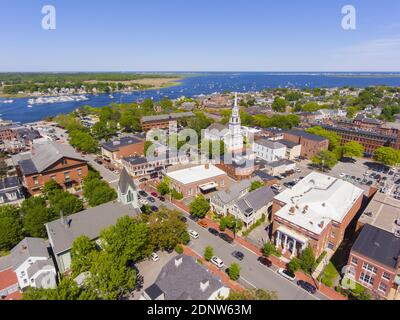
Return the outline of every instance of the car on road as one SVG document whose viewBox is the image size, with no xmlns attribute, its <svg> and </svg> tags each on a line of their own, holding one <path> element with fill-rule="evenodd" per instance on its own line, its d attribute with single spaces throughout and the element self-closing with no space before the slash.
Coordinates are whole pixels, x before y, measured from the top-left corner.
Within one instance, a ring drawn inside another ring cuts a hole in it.
<svg viewBox="0 0 400 320">
<path fill-rule="evenodd" d="M 301 169 L 297 168 L 295 169 L 296 173 L 301 173 L 302 172 Z"/>
<path fill-rule="evenodd" d="M 208 226 L 207 222 L 204 220 L 200 220 L 196 223 L 199 223 L 197 224 L 204 228 L 207 228 Z"/>
<path fill-rule="evenodd" d="M 158 198 L 161 202 L 165 202 L 166 201 L 165 197 L 161 196 L 158 197 Z"/>
<path fill-rule="evenodd" d="M 153 192 L 152 191 L 151 196 L 155 197 L 153 198 L 158 198 L 159 195 L 157 194 L 159 193 Z"/>
<path fill-rule="evenodd" d="M 373 181 L 369 180 L 366 184 L 368 186 L 372 186 L 373 185 Z"/>
<path fill-rule="evenodd" d="M 149 196 L 148 195 L 145 191 L 141 190 L 138 192 L 140 196 L 145 197 Z"/>
<path fill-rule="evenodd" d="M 309 283 L 305 281 L 301 280 L 299 280 L 298 282 L 297 280 L 297 285 L 299 286 L 308 292 L 312 294 L 315 294 L 317 290 L 316 287 Z"/>
<path fill-rule="evenodd" d="M 158 212 L 159 210 L 157 206 L 152 206 L 151 209 L 153 212 Z"/>
<path fill-rule="evenodd" d="M 104 164 L 103 163 L 100 159 L 95 159 L 95 162 L 100 165 Z"/>
<path fill-rule="evenodd" d="M 140 204 L 144 205 L 148 205 L 150 203 L 145 199 L 139 199 Z"/>
<path fill-rule="evenodd" d="M 222 269 L 224 266 L 223 260 L 215 256 L 213 256 L 210 261 L 212 261 L 210 262 L 219 268 Z"/>
<path fill-rule="evenodd" d="M 142 178 L 138 181 L 142 183 L 144 182 L 149 180 L 146 178 Z"/>
<path fill-rule="evenodd" d="M 208 229 L 209 233 L 210 233 L 215 236 L 219 236 L 220 234 L 221 233 L 217 230 L 213 228 L 210 228 Z"/>
<path fill-rule="evenodd" d="M 240 251 L 234 251 L 232 254 L 232 256 L 239 260 L 240 261 L 242 261 L 244 258 L 244 254 Z"/>
<path fill-rule="evenodd" d="M 234 241 L 234 239 L 225 233 L 220 233 L 219 236 L 221 239 L 230 244 L 232 244 Z"/>
<path fill-rule="evenodd" d="M 156 262 L 160 259 L 158 255 L 156 254 L 158 253 L 153 252 L 151 255 L 151 259 L 155 262 Z"/>
<path fill-rule="evenodd" d="M 346 174 L 344 173 L 342 173 L 338 176 L 341 178 L 345 178 L 346 176 Z"/>
<path fill-rule="evenodd" d="M 294 273 L 289 270 L 282 268 L 281 267 L 278 271 L 278 275 L 279 274 L 285 278 L 291 281 L 295 281 L 296 279 L 296 277 Z"/>
<path fill-rule="evenodd" d="M 199 218 L 191 215 L 189 217 L 192 221 L 196 222 L 199 221 Z"/>
<path fill-rule="evenodd" d="M 266 257 L 262 256 L 263 257 L 259 257 L 258 260 L 260 263 L 270 268 L 271 266 L 272 268 L 272 262 L 268 259 Z"/>
<path fill-rule="evenodd" d="M 279 184 L 274 184 L 274 186 L 273 184 L 271 188 L 275 190 L 280 191 L 282 190 L 282 186 L 278 185 Z"/>
<path fill-rule="evenodd" d="M 148 198 L 147 196 L 147 200 L 152 203 L 155 203 L 155 199 L 153 197 L 149 196 Z"/>
<path fill-rule="evenodd" d="M 191 238 L 196 239 L 200 238 L 199 237 L 199 235 L 196 231 L 192 230 L 188 230 L 188 232 Z"/>
<path fill-rule="evenodd" d="M 180 219 L 182 222 L 187 223 L 187 218 L 183 216 L 181 216 Z"/>
</svg>

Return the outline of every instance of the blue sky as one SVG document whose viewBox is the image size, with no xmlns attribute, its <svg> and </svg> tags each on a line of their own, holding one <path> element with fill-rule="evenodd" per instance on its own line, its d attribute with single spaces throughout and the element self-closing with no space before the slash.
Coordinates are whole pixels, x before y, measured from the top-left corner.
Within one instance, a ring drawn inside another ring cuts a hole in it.
<svg viewBox="0 0 400 320">
<path fill-rule="evenodd" d="M 0 71 L 400 71 L 400 1 L 396 0 L 174 0 L 44 0 L 0 0 L 0 38 L 2 43 L 0 53 Z M 57 11 L 57 30 L 46 31 L 41 28 L 41 8 L 46 4 L 54 5 Z M 357 9 L 357 30 L 347 32 L 341 28 L 342 6 L 352 4 Z"/>
</svg>

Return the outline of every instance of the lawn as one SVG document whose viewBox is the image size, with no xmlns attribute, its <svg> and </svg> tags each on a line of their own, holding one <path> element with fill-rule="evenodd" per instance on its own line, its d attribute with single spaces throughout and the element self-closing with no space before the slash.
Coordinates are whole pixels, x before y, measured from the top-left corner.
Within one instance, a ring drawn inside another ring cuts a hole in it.
<svg viewBox="0 0 400 320">
<path fill-rule="evenodd" d="M 323 272 L 323 275 L 321 279 L 322 283 L 323 283 L 329 287 L 334 287 L 334 285 L 336 280 L 340 275 L 336 268 L 331 261 L 325 268 Z"/>
</svg>

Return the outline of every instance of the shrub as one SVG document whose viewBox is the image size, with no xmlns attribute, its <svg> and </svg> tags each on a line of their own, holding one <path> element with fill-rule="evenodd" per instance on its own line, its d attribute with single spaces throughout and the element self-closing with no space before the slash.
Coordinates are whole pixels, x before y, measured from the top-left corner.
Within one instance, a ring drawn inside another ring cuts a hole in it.
<svg viewBox="0 0 400 320">
<path fill-rule="evenodd" d="M 171 193 L 171 197 L 176 200 L 182 200 L 183 198 L 183 194 L 179 192 L 174 189 L 172 189 Z"/>
<path fill-rule="evenodd" d="M 329 278 L 324 277 L 321 282 L 328 287 L 333 288 L 334 286 L 334 285 L 333 281 Z"/>
<path fill-rule="evenodd" d="M 240 266 L 236 263 L 232 263 L 234 264 L 231 264 L 228 270 L 228 273 L 231 280 L 236 281 L 240 278 Z"/>
<path fill-rule="evenodd" d="M 299 270 L 301 266 L 301 261 L 297 258 L 295 258 L 291 260 L 288 265 L 288 269 L 292 272 L 294 273 L 298 271 Z"/>
<path fill-rule="evenodd" d="M 175 247 L 175 251 L 179 254 L 183 254 L 184 251 L 182 245 L 178 245 Z"/>
<path fill-rule="evenodd" d="M 263 253 L 265 257 L 268 257 L 274 253 L 276 249 L 272 242 L 267 242 L 266 244 L 265 242 L 263 249 Z"/>
<path fill-rule="evenodd" d="M 212 247 L 211 246 L 207 246 L 205 249 L 204 254 L 204 258 L 206 261 L 210 261 L 214 255 L 214 251 Z"/>
</svg>

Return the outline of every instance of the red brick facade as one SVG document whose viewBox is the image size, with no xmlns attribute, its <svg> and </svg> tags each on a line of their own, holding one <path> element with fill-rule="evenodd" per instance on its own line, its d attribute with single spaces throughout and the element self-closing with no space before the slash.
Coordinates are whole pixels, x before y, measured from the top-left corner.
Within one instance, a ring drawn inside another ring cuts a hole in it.
<svg viewBox="0 0 400 320">
<path fill-rule="evenodd" d="M 326 150 L 329 148 L 329 140 L 326 139 L 321 141 L 317 140 L 309 139 L 305 137 L 290 133 L 291 132 L 285 132 L 284 135 L 284 139 L 301 145 L 302 147 L 301 152 L 301 156 L 310 159 L 319 154 L 321 151 Z"/>
</svg>

